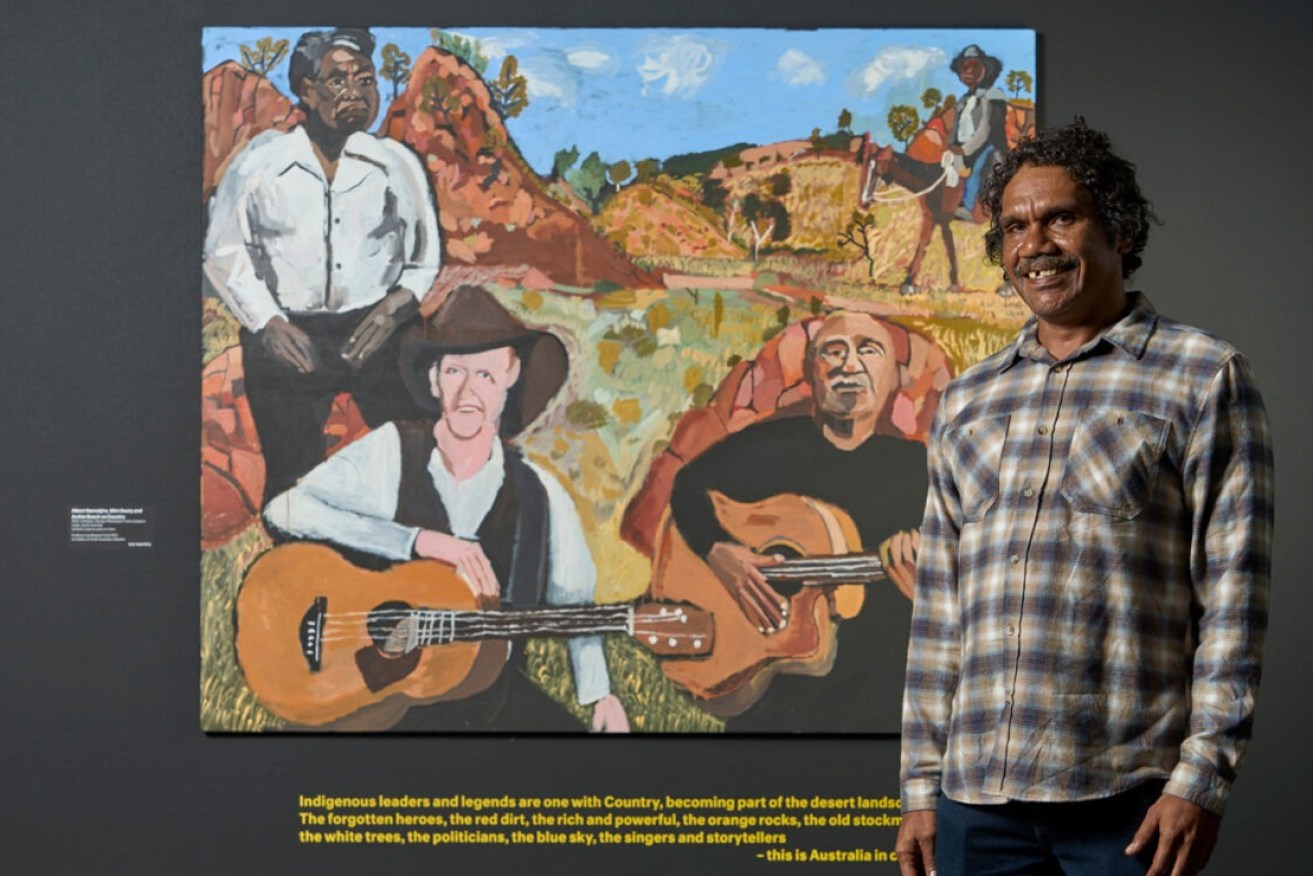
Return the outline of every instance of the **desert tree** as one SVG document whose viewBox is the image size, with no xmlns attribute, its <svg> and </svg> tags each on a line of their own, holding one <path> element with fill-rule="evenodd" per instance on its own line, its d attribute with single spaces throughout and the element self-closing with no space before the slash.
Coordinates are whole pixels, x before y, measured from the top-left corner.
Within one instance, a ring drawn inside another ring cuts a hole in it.
<svg viewBox="0 0 1313 876">
<path fill-rule="evenodd" d="M 786 239 L 791 230 L 790 219 L 787 209 L 782 202 L 773 198 L 763 198 L 755 193 L 749 193 L 742 198 L 739 207 L 739 211 L 750 237 L 753 262 L 758 260 L 762 243 L 769 240 L 780 241 Z"/>
<path fill-rule="evenodd" d="M 494 106 L 504 118 L 515 118 L 528 106 L 527 78 L 518 72 L 518 61 L 514 55 L 507 55 L 503 61 L 497 79 L 488 84 Z"/>
<path fill-rule="evenodd" d="M 580 156 L 580 152 L 576 145 L 572 145 L 569 149 L 560 149 L 554 154 L 552 170 L 552 179 L 557 180 L 563 179 L 568 171 L 572 168 Z"/>
<path fill-rule="evenodd" d="M 887 122 L 892 135 L 906 147 L 912 137 L 920 127 L 920 118 L 915 108 L 909 105 L 901 104 L 892 107 L 889 111 L 887 118 Z"/>
<path fill-rule="evenodd" d="M 1028 72 L 1021 70 L 1012 70 L 1007 73 L 1005 82 L 1008 89 L 1012 92 L 1014 99 L 1023 91 L 1030 93 L 1033 88 L 1033 80 Z"/>
<path fill-rule="evenodd" d="M 629 161 L 622 159 L 606 167 L 607 179 L 614 185 L 616 192 L 619 192 L 621 185 L 629 179 L 633 173 L 632 167 Z"/>
<path fill-rule="evenodd" d="M 481 52 L 481 46 L 479 41 L 457 35 L 434 27 L 430 32 L 432 43 L 436 48 L 454 55 L 469 65 L 482 76 L 486 71 L 490 59 Z"/>
<path fill-rule="evenodd" d="M 872 245 L 877 224 L 873 215 L 855 209 L 845 227 L 838 237 L 840 244 L 854 247 L 860 251 L 866 260 L 868 269 L 868 277 L 873 279 L 875 263 L 872 253 Z"/>
<path fill-rule="evenodd" d="M 655 158 L 645 158 L 636 162 L 635 169 L 635 181 L 639 183 L 647 183 L 652 181 L 660 174 L 661 168 L 661 164 L 659 160 Z"/>
<path fill-rule="evenodd" d="M 380 72 L 383 77 L 392 83 L 392 100 L 397 98 L 399 88 L 409 80 L 411 73 L 411 57 L 395 43 L 388 43 L 382 48 L 381 55 L 383 62 Z"/>
<path fill-rule="evenodd" d="M 597 213 L 606 189 L 607 179 L 607 167 L 596 151 L 588 154 L 577 168 L 567 171 L 566 179 L 576 194 L 586 202 L 593 213 Z"/>
<path fill-rule="evenodd" d="M 245 69 L 261 76 L 267 77 L 281 62 L 288 52 L 289 44 L 287 39 L 274 40 L 268 35 L 257 40 L 254 48 L 246 44 L 240 45 L 240 52 L 242 57 L 241 66 Z"/>
</svg>

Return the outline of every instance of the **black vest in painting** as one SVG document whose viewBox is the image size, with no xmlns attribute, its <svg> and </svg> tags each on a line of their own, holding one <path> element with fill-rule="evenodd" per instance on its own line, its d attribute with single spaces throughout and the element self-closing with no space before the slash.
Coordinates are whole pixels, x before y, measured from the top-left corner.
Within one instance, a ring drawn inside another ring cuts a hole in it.
<svg viewBox="0 0 1313 876">
<path fill-rule="evenodd" d="M 546 491 L 538 477 L 514 447 L 503 444 L 504 474 L 503 484 L 489 512 L 478 529 L 477 538 L 500 583 L 502 604 L 522 608 L 544 605 L 549 569 L 549 513 Z M 428 464 L 436 447 L 432 421 L 403 421 L 396 424 L 400 438 L 401 472 L 397 509 L 394 518 L 397 523 L 451 534 L 448 514 L 428 472 Z"/>
</svg>

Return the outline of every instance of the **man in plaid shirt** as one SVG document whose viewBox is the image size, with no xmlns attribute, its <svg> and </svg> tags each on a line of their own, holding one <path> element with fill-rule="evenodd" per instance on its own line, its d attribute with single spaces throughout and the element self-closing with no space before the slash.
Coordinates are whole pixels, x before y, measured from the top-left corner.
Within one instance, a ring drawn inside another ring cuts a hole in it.
<svg viewBox="0 0 1313 876">
<path fill-rule="evenodd" d="M 1078 122 L 1022 142 L 994 171 L 983 195 L 992 217 L 986 247 L 1034 315 L 1012 345 L 961 374 L 940 401 L 929 449 L 929 495 L 921 535 L 904 708 L 902 775 L 903 820 L 896 846 L 902 874 L 1142 874 L 1180 876 L 1201 870 L 1211 854 L 1229 790 L 1251 734 L 1265 625 L 1272 524 L 1272 457 L 1263 405 L 1244 356 L 1216 337 L 1158 315 L 1143 295 L 1125 290 L 1125 279 L 1140 265 L 1152 212 L 1136 183 L 1133 165 L 1112 153 L 1108 138 Z"/>
</svg>

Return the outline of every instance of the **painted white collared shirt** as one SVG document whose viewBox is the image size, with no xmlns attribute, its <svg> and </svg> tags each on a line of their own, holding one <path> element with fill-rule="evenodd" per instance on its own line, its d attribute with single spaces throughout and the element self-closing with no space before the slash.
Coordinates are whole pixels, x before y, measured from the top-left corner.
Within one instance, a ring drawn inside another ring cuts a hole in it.
<svg viewBox="0 0 1313 876">
<path fill-rule="evenodd" d="M 434 282 L 440 265 L 441 243 L 430 187 L 416 156 L 400 143 L 359 131 L 347 138 L 332 183 L 327 180 L 303 126 L 288 132 L 267 131 L 257 137 L 238 155 L 224 175 L 211 202 L 204 251 L 204 276 L 244 327 L 257 332 L 275 315 L 346 312 L 372 305 L 399 286 L 421 299 Z"/>
</svg>

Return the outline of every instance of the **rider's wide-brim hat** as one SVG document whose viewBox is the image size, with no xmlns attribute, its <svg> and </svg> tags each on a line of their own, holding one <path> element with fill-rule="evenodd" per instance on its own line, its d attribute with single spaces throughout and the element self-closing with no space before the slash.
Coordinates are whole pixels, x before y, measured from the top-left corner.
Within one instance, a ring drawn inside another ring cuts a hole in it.
<svg viewBox="0 0 1313 876">
<path fill-rule="evenodd" d="M 403 379 L 414 401 L 426 412 L 438 416 L 442 413 L 441 401 L 432 394 L 429 371 L 442 355 L 475 353 L 500 347 L 511 347 L 520 359 L 521 367 L 519 379 L 511 391 L 502 417 L 501 434 L 505 436 L 519 434 L 540 415 L 563 386 L 568 374 L 568 354 L 562 341 L 553 333 L 530 328 L 509 313 L 489 290 L 474 285 L 455 288 L 431 317 L 408 330 L 400 345 L 400 365 Z"/>
<path fill-rule="evenodd" d="M 1001 59 L 989 54 L 975 44 L 969 44 L 958 53 L 950 62 L 950 70 L 955 74 L 960 74 L 962 65 L 966 60 L 973 59 L 981 61 L 985 65 L 986 73 L 984 79 L 991 83 L 997 77 L 1003 66 Z"/>
</svg>

